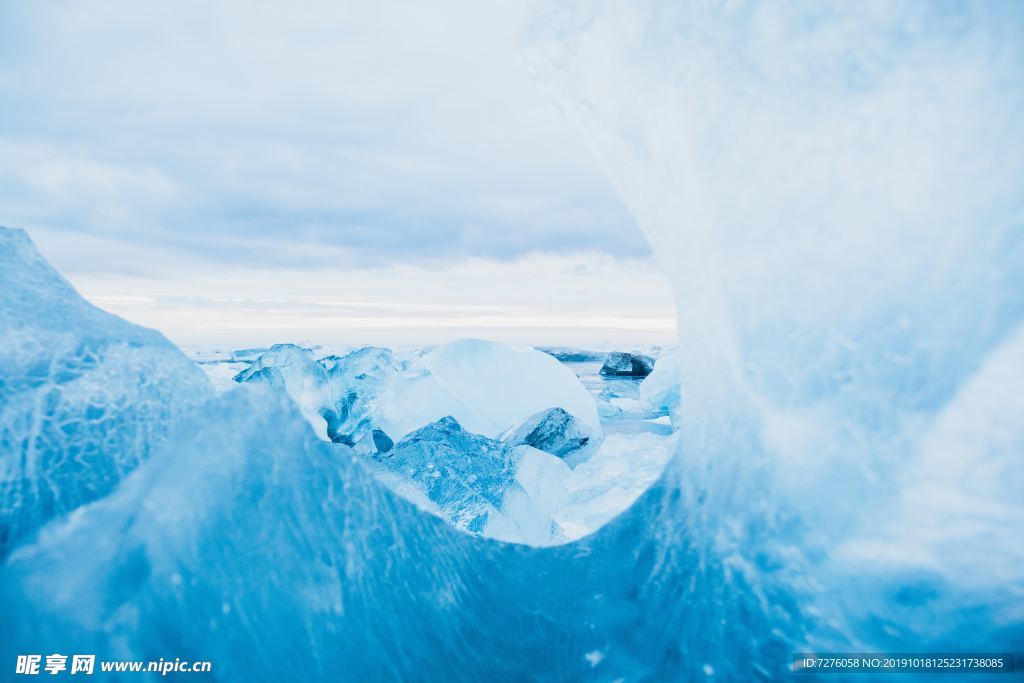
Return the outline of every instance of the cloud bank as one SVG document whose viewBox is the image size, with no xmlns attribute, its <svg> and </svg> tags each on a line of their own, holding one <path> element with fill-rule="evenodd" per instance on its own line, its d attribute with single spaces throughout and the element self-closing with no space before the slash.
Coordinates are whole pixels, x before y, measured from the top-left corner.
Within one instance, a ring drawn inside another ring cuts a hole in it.
<svg viewBox="0 0 1024 683">
<path fill-rule="evenodd" d="M 8 224 L 156 244 L 205 258 L 274 264 L 288 257 L 288 249 L 257 252 L 245 246 L 251 237 L 266 242 L 320 244 L 347 249 L 353 264 L 394 259 L 513 258 L 533 251 L 564 252 L 587 248 L 628 257 L 644 257 L 648 251 L 628 215 L 587 154 L 525 74 L 517 45 L 522 9 L 511 4 L 452 3 L 440 6 L 326 3 L 295 9 L 258 3 L 177 3 L 161 5 L 117 1 L 103 5 L 10 3 L 0 9 L 0 85 L 4 113 L 0 125 L 0 193 Z"/>
<path fill-rule="evenodd" d="M 299 279 L 315 282 L 322 292 L 358 280 L 365 291 L 396 291 L 385 283 L 398 270 L 458 274 L 467 262 L 520 264 L 533 279 L 514 294 L 495 296 L 502 283 L 468 277 L 460 289 L 481 288 L 518 310 L 545 306 L 551 290 L 590 286 L 571 272 L 580 264 L 601 269 L 638 297 L 654 297 L 662 319 L 671 308 L 666 288 L 634 275 L 649 256 L 647 244 L 593 159 L 530 78 L 519 49 L 520 28 L 530 7 L 522 3 L 303 3 L 302 8 L 249 2 L 151 4 L 117 0 L 97 5 L 74 3 L 4 3 L 0 15 L 0 223 L 27 229 L 50 260 L 85 292 L 104 296 L 115 311 L 158 326 L 179 340 L 203 336 L 206 305 L 172 315 L 159 307 L 169 288 L 188 301 L 211 300 L 231 281 L 273 281 L 279 299 L 314 306 Z M 631 315 L 629 304 L 609 312 L 609 298 L 596 290 L 576 303 L 615 320 Z M 449 300 L 459 306 L 474 298 L 464 293 Z M 429 276 L 426 281 L 399 280 L 429 291 Z M 265 321 L 288 329 L 285 317 Z"/>
</svg>

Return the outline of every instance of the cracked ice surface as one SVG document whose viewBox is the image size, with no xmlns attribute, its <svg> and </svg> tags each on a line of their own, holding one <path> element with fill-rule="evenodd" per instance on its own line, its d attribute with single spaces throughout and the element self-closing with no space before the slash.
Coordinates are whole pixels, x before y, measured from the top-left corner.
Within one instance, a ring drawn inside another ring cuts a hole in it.
<svg viewBox="0 0 1024 683">
<path fill-rule="evenodd" d="M 0 228 L 0 290 L 4 297 L 0 312 L 0 558 L 18 541 L 49 520 L 107 494 L 152 451 L 209 390 L 205 376 L 159 333 L 134 326 L 89 304 L 44 261 L 23 231 Z"/>
</svg>

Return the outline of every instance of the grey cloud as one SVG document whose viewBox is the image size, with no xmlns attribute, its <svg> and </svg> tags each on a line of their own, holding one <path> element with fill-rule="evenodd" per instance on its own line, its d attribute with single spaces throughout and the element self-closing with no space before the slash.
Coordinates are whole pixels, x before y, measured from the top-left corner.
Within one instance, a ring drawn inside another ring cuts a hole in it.
<svg viewBox="0 0 1024 683">
<path fill-rule="evenodd" d="M 346 260 L 349 265 L 480 257 L 508 259 L 532 252 L 602 251 L 629 258 L 646 257 L 647 248 L 628 214 L 588 154 L 526 76 L 517 49 L 518 4 L 451 3 L 430 7 L 325 3 L 304 13 L 249 3 L 174 3 L 160 6 L 124 1 L 96 5 L 6 3 L 0 14 L 0 170 L 0 223 L 167 247 L 210 263 L 234 261 L 271 266 L 300 258 L 327 261 Z M 291 249 L 293 242 L 315 248 Z"/>
</svg>

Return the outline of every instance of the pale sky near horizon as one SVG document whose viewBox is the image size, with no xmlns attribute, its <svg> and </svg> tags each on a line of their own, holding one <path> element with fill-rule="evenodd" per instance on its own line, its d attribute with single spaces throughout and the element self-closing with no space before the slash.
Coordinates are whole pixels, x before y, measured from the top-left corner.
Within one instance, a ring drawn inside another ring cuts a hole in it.
<svg viewBox="0 0 1024 683">
<path fill-rule="evenodd" d="M 96 5 L 73 3 L 7 3 L 0 13 L 0 224 L 26 229 L 48 259 L 96 305 L 156 329 L 183 345 L 247 345 L 306 339 L 320 343 L 414 345 L 471 335 L 522 343 L 597 346 L 668 343 L 674 337 L 674 311 L 669 287 L 652 262 L 646 242 L 596 163 L 526 73 L 519 36 L 529 7 L 522 3 L 443 3 L 430 7 L 324 2 L 298 14 L 243 2 L 151 5 L 123 0 Z"/>
</svg>

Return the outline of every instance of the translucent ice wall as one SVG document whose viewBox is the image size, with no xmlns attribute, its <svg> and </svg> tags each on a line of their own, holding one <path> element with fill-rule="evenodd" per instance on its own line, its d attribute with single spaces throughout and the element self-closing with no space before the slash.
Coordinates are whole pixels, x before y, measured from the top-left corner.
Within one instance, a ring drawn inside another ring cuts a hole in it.
<svg viewBox="0 0 1024 683">
<path fill-rule="evenodd" d="M 0 227 L 0 560 L 18 540 L 50 520 L 107 494 L 152 451 L 209 390 L 203 374 L 159 333 L 132 325 L 87 303 L 41 256 L 23 231 Z"/>
<path fill-rule="evenodd" d="M 668 478 L 679 488 L 687 523 L 664 526 L 689 536 L 710 574 L 708 589 L 742 580 L 768 614 L 790 603 L 797 628 L 786 635 L 814 644 L 915 647 L 970 641 L 1021 645 L 1024 597 L 1024 402 L 1018 389 L 1024 362 L 1024 5 L 1010 2 L 581 2 L 552 4 L 528 29 L 530 67 L 605 168 L 675 284 L 683 362 L 679 455 Z"/>
<path fill-rule="evenodd" d="M 1022 215 L 1022 10 L 1012 4 L 790 3 L 786 10 L 737 2 L 675 4 L 566 3 L 538 18 L 530 38 L 533 67 L 603 163 L 675 281 L 681 333 L 680 450 L 660 481 L 609 525 L 571 545 L 539 549 L 468 537 L 392 495 L 345 448 L 319 442 L 285 399 L 245 387 L 212 400 L 108 495 L 20 543 L 0 568 L 0 661 L 57 648 L 112 658 L 212 659 L 218 680 L 370 680 L 784 680 L 792 652 L 806 649 L 1024 651 L 1023 495 L 1024 404 L 1018 384 L 1024 372 Z M 45 312 L 76 300 L 68 287 L 23 288 L 0 300 L 5 310 Z M 20 378 L 58 358 L 44 328 L 22 337 L 37 353 L 5 357 Z M 142 333 L 97 316 L 88 326 L 103 341 Z M 53 448 L 54 458 L 107 431 L 87 419 L 91 431 Z M 142 402 L 189 381 L 170 377 L 134 398 Z M 99 395 L 97 407 L 119 406 L 117 395 Z"/>
</svg>

